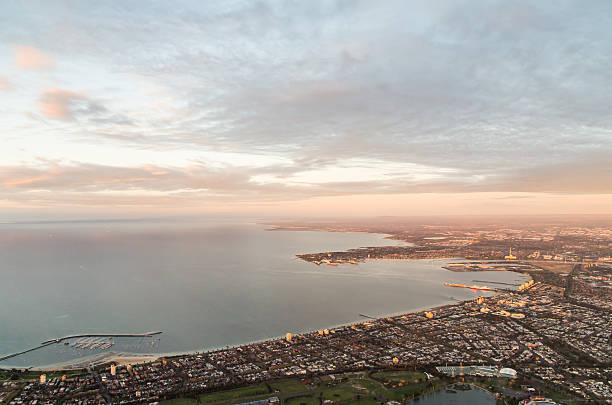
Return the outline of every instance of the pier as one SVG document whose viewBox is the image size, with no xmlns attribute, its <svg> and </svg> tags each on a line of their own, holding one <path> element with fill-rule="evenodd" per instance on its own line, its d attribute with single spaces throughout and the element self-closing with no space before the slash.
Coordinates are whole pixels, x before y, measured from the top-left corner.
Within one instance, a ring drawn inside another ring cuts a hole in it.
<svg viewBox="0 0 612 405">
<path fill-rule="evenodd" d="M 11 354 L 1 357 L 0 358 L 0 362 L 17 356 L 43 348 L 50 345 L 54 343 L 55 342 L 50 342 L 52 343 L 45 343 L 39 346 L 32 348 L 16 353 Z"/>
</svg>

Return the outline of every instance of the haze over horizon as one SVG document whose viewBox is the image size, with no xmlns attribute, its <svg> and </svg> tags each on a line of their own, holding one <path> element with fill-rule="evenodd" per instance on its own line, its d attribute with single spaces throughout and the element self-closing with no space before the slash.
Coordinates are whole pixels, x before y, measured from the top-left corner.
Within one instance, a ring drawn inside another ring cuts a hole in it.
<svg viewBox="0 0 612 405">
<path fill-rule="evenodd" d="M 212 214 L 319 217 L 326 216 L 552 214 L 612 214 L 612 40 L 612 15 L 609 2 L 439 1 L 402 2 L 334 1 L 284 2 L 269 1 L 183 2 L 173 6 L 166 2 L 1 2 L 0 11 L 0 130 L 3 136 L 0 151 L 0 218 L 66 218 Z"/>
</svg>

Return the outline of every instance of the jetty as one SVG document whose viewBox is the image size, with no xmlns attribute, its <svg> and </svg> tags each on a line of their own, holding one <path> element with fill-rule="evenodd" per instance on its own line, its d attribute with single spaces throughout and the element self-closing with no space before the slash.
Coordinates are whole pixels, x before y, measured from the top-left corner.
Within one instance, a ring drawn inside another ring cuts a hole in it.
<svg viewBox="0 0 612 405">
<path fill-rule="evenodd" d="M 0 357 L 0 362 L 17 356 L 43 348 L 50 345 L 54 343 L 55 342 L 50 342 L 52 343 L 46 343 L 39 346 L 28 349 L 25 350 L 20 352 L 7 355 Z"/>
</svg>

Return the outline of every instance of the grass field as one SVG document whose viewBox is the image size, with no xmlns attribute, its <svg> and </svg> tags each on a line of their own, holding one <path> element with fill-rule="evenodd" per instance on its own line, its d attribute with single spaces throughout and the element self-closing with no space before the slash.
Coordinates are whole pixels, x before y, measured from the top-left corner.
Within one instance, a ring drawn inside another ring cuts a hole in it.
<svg viewBox="0 0 612 405">
<path fill-rule="evenodd" d="M 379 379 L 394 383 L 405 383 L 409 384 L 418 383 L 420 378 L 422 381 L 426 380 L 425 374 L 421 372 L 405 371 L 396 371 L 383 371 L 372 374 L 373 378 Z"/>
<path fill-rule="evenodd" d="M 196 405 L 197 401 L 193 399 L 190 399 L 182 398 L 180 399 L 176 399 L 164 401 L 161 403 L 164 405 Z"/>
<path fill-rule="evenodd" d="M 48 380 L 55 378 L 59 378 L 65 375 L 68 377 L 81 374 L 85 374 L 87 373 L 78 370 L 72 371 L 73 370 L 44 372 L 38 371 L 13 372 L 9 370 L 0 370 L 0 380 L 11 380 L 13 375 L 17 377 L 17 380 L 38 380 L 41 374 L 45 374 Z"/>
<path fill-rule="evenodd" d="M 402 401 L 405 399 L 410 399 L 414 397 L 422 394 L 425 388 L 425 384 L 416 384 L 418 385 L 413 385 L 397 388 L 392 390 L 388 390 L 385 395 L 389 400 Z"/>
<path fill-rule="evenodd" d="M 283 394 L 289 394 L 303 392 L 307 391 L 307 387 L 298 380 L 293 379 L 291 380 L 284 380 L 276 381 L 269 383 L 272 388 L 278 390 Z"/>
<path fill-rule="evenodd" d="M 299 397 L 293 398 L 287 400 L 284 405 L 320 405 L 320 400 L 317 398 L 310 396 L 303 396 Z"/>
<path fill-rule="evenodd" d="M 321 405 L 323 400 L 332 400 L 335 404 L 348 405 L 380 405 L 380 400 L 393 400 L 402 402 L 414 398 L 432 390 L 441 387 L 445 384 L 439 381 L 435 387 L 427 381 L 424 374 L 420 372 L 397 370 L 389 370 L 375 373 L 376 380 L 370 378 L 365 374 L 355 374 L 337 386 L 329 388 L 325 383 L 313 389 L 316 394 L 310 394 L 311 390 L 297 378 L 274 381 L 268 383 L 273 391 L 269 392 L 267 387 L 263 384 L 226 391 L 211 393 L 200 396 L 201 404 L 222 403 L 234 403 L 266 398 L 277 395 L 282 399 L 295 394 L 299 397 L 289 398 L 283 401 L 283 405 Z M 186 400 L 165 401 L 162 405 L 196 405 L 194 400 L 184 399 Z M 278 394 L 273 393 L 278 389 Z M 386 386 L 381 381 L 386 382 Z"/>
<path fill-rule="evenodd" d="M 351 399 L 358 393 L 355 389 L 346 387 L 348 388 L 336 388 L 328 390 L 322 393 L 322 398 L 330 400 L 336 403 L 343 402 Z"/>
<path fill-rule="evenodd" d="M 375 399 L 370 397 L 365 397 L 367 398 L 363 398 L 349 402 L 345 405 L 380 405 L 380 402 Z"/>
<path fill-rule="evenodd" d="M 572 270 L 574 263 L 549 262 L 551 261 L 530 261 L 530 263 L 543 269 L 559 274 L 569 274 Z"/>
<path fill-rule="evenodd" d="M 386 391 L 386 390 L 382 384 L 376 381 L 368 379 L 353 379 L 355 380 L 350 380 L 350 384 L 353 386 L 363 387 L 364 388 L 371 392 L 379 392 Z"/>
<path fill-rule="evenodd" d="M 205 394 L 200 396 L 200 402 L 204 404 L 205 403 L 210 403 L 217 402 L 234 400 L 234 399 L 266 394 L 270 393 L 265 385 L 257 385 L 255 386 L 250 386 L 227 391 L 216 392 Z"/>
</svg>

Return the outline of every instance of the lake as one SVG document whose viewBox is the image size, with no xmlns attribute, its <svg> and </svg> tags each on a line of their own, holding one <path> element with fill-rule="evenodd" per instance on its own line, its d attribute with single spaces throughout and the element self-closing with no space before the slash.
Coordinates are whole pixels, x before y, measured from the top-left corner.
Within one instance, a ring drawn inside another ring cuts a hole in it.
<svg viewBox="0 0 612 405">
<path fill-rule="evenodd" d="M 427 394 L 416 400 L 409 402 L 409 405 L 494 405 L 496 400 L 492 394 L 484 390 L 477 387 L 471 386 L 469 390 L 456 390 L 456 392 L 449 392 L 444 389 Z"/>
</svg>

